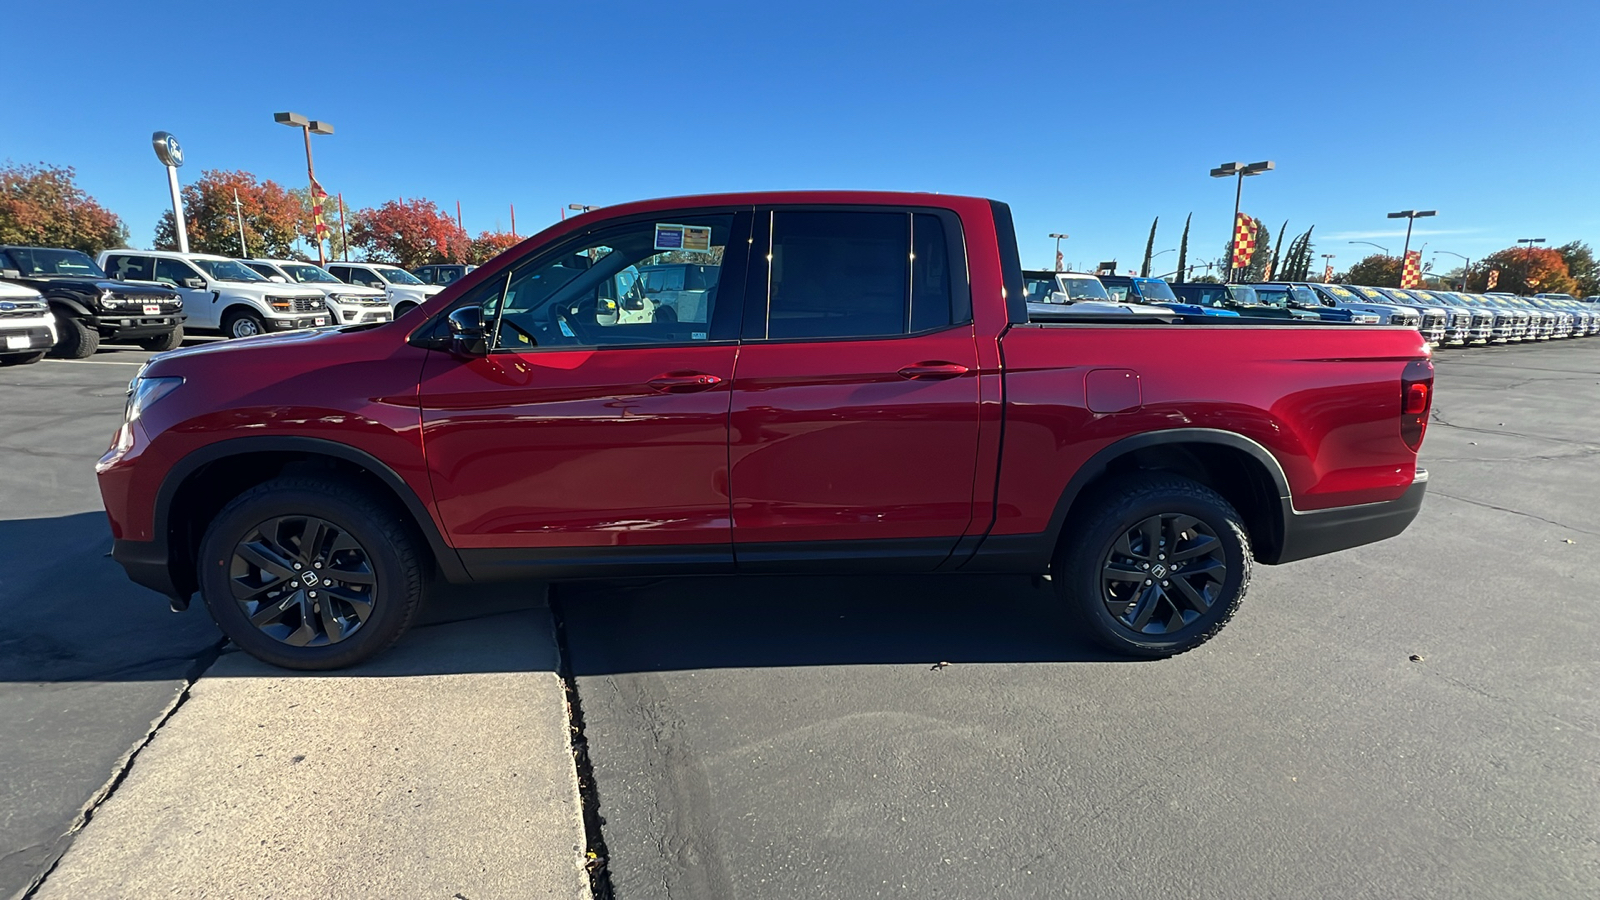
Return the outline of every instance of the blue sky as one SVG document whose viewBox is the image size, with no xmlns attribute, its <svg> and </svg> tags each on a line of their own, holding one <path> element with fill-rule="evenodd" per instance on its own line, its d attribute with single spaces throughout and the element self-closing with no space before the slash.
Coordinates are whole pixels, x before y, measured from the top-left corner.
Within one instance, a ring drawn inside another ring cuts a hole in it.
<svg viewBox="0 0 1600 900">
<path fill-rule="evenodd" d="M 1220 257 L 1232 210 L 1232 181 L 1206 177 L 1218 162 L 1274 159 L 1277 171 L 1245 181 L 1244 210 L 1294 234 L 1315 223 L 1317 253 L 1335 252 L 1339 268 L 1374 250 L 1346 242 L 1367 239 L 1399 252 L 1402 231 L 1385 212 L 1436 207 L 1439 217 L 1421 221 L 1412 243 L 1477 257 L 1526 236 L 1600 243 L 1596 99 L 1600 73 L 1590 46 L 1600 26 L 1600 2 L 1406 2 L 977 2 L 641 3 L 316 3 L 310 16 L 277 4 L 170 1 L 162 4 L 56 2 L 31 16 L 76 24 L 60 32 L 17 27 L 7 32 L 7 113 L 0 121 L 0 159 L 76 166 L 81 184 L 129 223 L 135 245 L 147 246 L 167 198 L 164 175 L 150 148 L 151 131 L 170 130 L 184 143 L 187 180 L 206 168 L 244 169 L 293 187 L 305 181 L 300 135 L 271 121 L 274 110 L 292 110 L 334 123 L 336 135 L 314 138 L 319 180 L 355 207 L 421 195 L 452 211 L 459 199 L 469 232 L 508 226 L 511 203 L 522 235 L 549 224 L 567 203 L 609 204 L 646 197 L 742 189 L 825 188 L 896 189 L 986 195 L 1012 204 L 1027 266 L 1051 264 L 1053 230 L 1071 234 L 1062 251 L 1078 267 L 1113 258 L 1136 267 L 1152 217 L 1162 217 L 1155 249 L 1176 248 L 1185 215 L 1192 212 L 1191 258 Z"/>
</svg>

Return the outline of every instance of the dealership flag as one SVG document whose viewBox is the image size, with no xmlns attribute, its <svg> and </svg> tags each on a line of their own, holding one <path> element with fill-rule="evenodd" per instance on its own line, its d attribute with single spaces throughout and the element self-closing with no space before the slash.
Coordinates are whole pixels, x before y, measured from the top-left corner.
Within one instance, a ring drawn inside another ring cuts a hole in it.
<svg viewBox="0 0 1600 900">
<path fill-rule="evenodd" d="M 1334 275 L 1334 269 L 1331 263 L 1326 265 L 1323 277 L 1323 283 L 1331 283 Z"/>
<path fill-rule="evenodd" d="M 1240 212 L 1236 217 L 1233 256 L 1231 267 L 1235 269 L 1240 269 L 1248 266 L 1256 248 L 1257 223 L 1254 219 Z"/>
<path fill-rule="evenodd" d="M 316 240 L 320 243 L 324 238 L 329 229 L 324 220 L 323 215 L 324 202 L 328 196 L 319 183 L 312 179 L 311 184 L 312 193 L 311 200 L 312 206 L 313 228 Z"/>
<path fill-rule="evenodd" d="M 1421 287 L 1421 280 L 1420 251 L 1408 251 L 1404 259 L 1401 283 L 1401 289 Z"/>
<path fill-rule="evenodd" d="M 1498 278 L 1500 273 L 1498 269 L 1489 269 L 1485 291 L 1493 290 L 1497 286 Z"/>
</svg>

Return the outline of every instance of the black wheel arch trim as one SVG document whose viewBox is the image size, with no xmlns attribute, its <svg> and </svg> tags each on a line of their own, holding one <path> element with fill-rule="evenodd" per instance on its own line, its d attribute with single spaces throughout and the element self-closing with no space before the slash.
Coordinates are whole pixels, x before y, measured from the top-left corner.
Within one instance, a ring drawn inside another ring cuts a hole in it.
<svg viewBox="0 0 1600 900">
<path fill-rule="evenodd" d="M 990 535 L 975 543 L 968 558 L 955 567 L 965 571 L 1009 571 L 1042 572 L 1047 570 L 1072 505 L 1089 485 L 1106 474 L 1114 460 L 1140 450 L 1167 445 L 1205 443 L 1242 451 L 1259 463 L 1272 481 L 1280 510 L 1277 514 L 1275 544 L 1282 546 L 1283 517 L 1292 512 L 1292 495 L 1287 477 L 1276 457 L 1260 443 L 1236 432 L 1205 428 L 1174 428 L 1132 435 L 1113 442 L 1092 455 L 1071 477 L 1056 504 L 1046 532 L 1026 535 Z"/>
<path fill-rule="evenodd" d="M 392 491 L 410 515 L 429 545 L 441 573 L 451 582 L 463 583 L 473 581 L 456 550 L 450 546 L 434 522 L 426 504 L 397 473 L 381 460 L 362 450 L 325 439 L 301 436 L 261 436 L 228 439 L 198 449 L 183 457 L 169 469 L 158 491 L 153 518 L 153 540 L 149 551 L 137 551 L 138 558 L 147 560 L 159 555 L 170 570 L 171 554 L 168 539 L 172 504 L 184 482 L 202 467 L 231 457 L 264 452 L 287 452 L 330 457 L 358 466 L 374 475 Z M 168 571 L 165 578 L 168 589 L 154 588 L 177 600 L 188 600 L 180 589 L 169 586 L 181 583 Z M 130 547 L 127 552 L 130 559 L 135 558 L 136 551 Z M 153 586 L 135 577 L 137 583 Z"/>
<path fill-rule="evenodd" d="M 69 312 L 72 316 L 80 318 L 91 318 L 97 315 L 76 296 L 59 293 L 47 293 L 43 296 L 53 311 L 57 311 L 59 307 Z"/>
</svg>

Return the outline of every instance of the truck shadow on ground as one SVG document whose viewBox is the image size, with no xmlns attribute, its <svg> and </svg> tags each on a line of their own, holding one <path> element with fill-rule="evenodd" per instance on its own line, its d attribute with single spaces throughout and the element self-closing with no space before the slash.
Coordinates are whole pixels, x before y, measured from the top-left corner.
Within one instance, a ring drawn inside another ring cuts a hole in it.
<svg viewBox="0 0 1600 900">
<path fill-rule="evenodd" d="M 508 671 L 554 671 L 558 625 L 564 637 L 573 674 L 584 675 L 681 669 L 922 663 L 1114 661 L 1075 633 L 1049 585 L 1014 576 L 727 576 L 723 577 L 566 583 L 465 586 L 434 584 L 415 630 L 394 649 L 367 664 L 321 675 L 392 676 Z M 199 599 L 181 615 L 170 612 L 165 598 L 131 583 L 109 555 L 111 540 L 105 516 L 97 512 L 58 517 L 0 521 L 0 682 L 134 681 L 194 677 L 229 648 Z M 230 666 L 235 674 L 285 676 L 285 669 Z"/>
<path fill-rule="evenodd" d="M 1076 631 L 1050 584 L 1023 576 L 739 576 L 664 580 L 642 583 L 573 583 L 554 586 L 552 604 L 562 625 L 572 674 L 581 676 L 684 669 L 901 664 L 1128 661 L 1099 649 Z"/>
</svg>

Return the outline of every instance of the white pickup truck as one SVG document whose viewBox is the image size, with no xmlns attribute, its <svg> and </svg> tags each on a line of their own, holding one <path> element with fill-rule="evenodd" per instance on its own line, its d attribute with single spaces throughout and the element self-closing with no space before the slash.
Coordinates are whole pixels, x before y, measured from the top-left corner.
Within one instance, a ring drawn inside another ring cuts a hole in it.
<svg viewBox="0 0 1600 900">
<path fill-rule="evenodd" d="M 176 290 L 183 297 L 183 308 L 188 317 L 185 327 L 194 330 L 219 331 L 228 337 L 236 338 L 330 325 L 330 318 L 323 292 L 311 287 L 271 282 L 240 261 L 219 255 L 122 249 L 102 252 L 97 261 L 111 278 L 122 281 L 158 282 Z"/>
<path fill-rule="evenodd" d="M 326 265 L 328 272 L 347 284 L 365 286 L 384 291 L 389 299 L 396 317 L 403 315 L 433 296 L 444 290 L 444 286 L 426 283 L 400 267 L 386 264 L 365 262 L 359 263 L 339 262 Z"/>
<path fill-rule="evenodd" d="M 395 316 L 391 302 L 384 291 L 362 285 L 346 284 L 321 267 L 305 261 L 274 259 L 243 260 L 246 265 L 271 281 L 307 286 L 323 291 L 334 324 L 372 324 L 392 321 Z"/>
<path fill-rule="evenodd" d="M 54 317 L 40 292 L 28 287 L 0 282 L 0 366 L 12 366 L 37 362 L 53 347 L 57 339 Z"/>
</svg>

